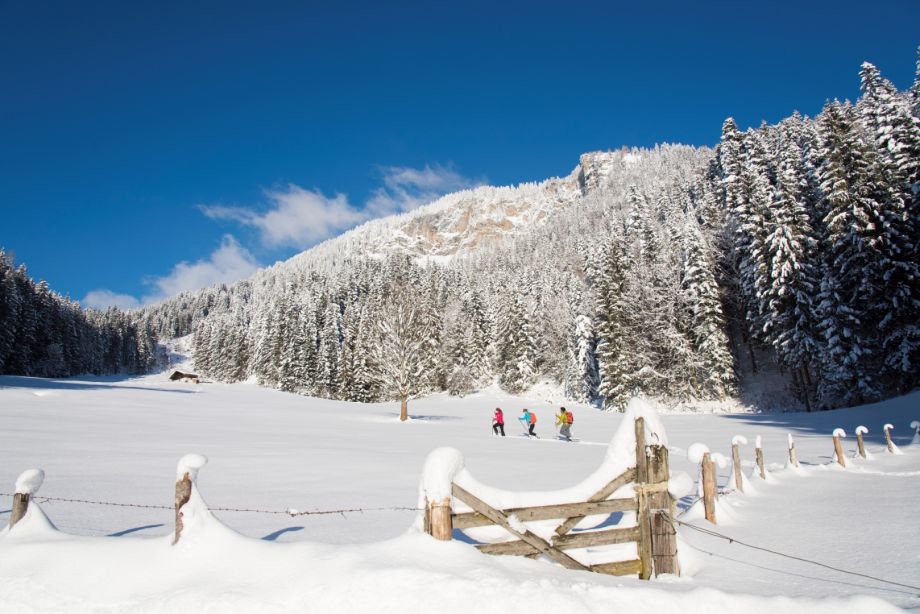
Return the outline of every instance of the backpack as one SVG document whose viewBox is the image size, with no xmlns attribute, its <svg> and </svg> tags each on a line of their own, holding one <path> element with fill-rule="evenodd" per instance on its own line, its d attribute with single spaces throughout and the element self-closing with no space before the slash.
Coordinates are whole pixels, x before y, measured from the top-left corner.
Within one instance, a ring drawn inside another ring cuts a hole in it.
<svg viewBox="0 0 920 614">
<path fill-rule="evenodd" d="M 537 420 L 535 413 L 530 412 L 532 413 L 528 414 L 530 415 L 530 419 L 529 424 L 536 424 Z"/>
<path fill-rule="evenodd" d="M 566 414 L 566 420 L 568 425 L 572 425 L 574 420 L 573 414 L 571 411 L 567 411 Z"/>
</svg>

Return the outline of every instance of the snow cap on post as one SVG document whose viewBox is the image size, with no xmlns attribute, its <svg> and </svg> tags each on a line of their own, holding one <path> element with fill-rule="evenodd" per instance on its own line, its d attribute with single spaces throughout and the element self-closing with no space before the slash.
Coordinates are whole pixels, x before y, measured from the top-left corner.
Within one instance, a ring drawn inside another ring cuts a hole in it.
<svg viewBox="0 0 920 614">
<path fill-rule="evenodd" d="M 688 460 L 692 463 L 697 464 L 701 463 L 704 455 L 710 452 L 710 449 L 704 443 L 693 443 L 688 449 Z"/>
<path fill-rule="evenodd" d="M 719 468 L 726 469 L 730 464 L 729 459 L 724 455 L 720 453 L 712 453 L 711 458 L 716 464 Z"/>
<path fill-rule="evenodd" d="M 15 485 L 15 494 L 26 494 L 31 496 L 37 493 L 43 483 L 45 472 L 41 469 L 29 469 L 20 474 Z"/>
<path fill-rule="evenodd" d="M 910 427 L 913 429 L 917 429 L 920 428 L 920 421 L 915 420 L 910 423 Z"/>
<path fill-rule="evenodd" d="M 845 431 L 841 428 L 835 428 L 832 434 L 833 438 L 834 437 L 846 438 L 847 436 Z"/>
<path fill-rule="evenodd" d="M 440 501 L 451 496 L 453 480 L 460 471 L 464 469 L 464 461 L 461 451 L 451 447 L 440 447 L 429 453 L 425 460 L 420 488 L 422 493 L 429 502 Z"/>
<path fill-rule="evenodd" d="M 791 433 L 787 433 L 787 447 L 791 449 L 794 445 L 794 441 L 793 437 Z"/>
<path fill-rule="evenodd" d="M 860 425 L 861 426 L 857 426 L 855 430 L 856 434 L 865 434 L 869 432 L 867 427 Z"/>
<path fill-rule="evenodd" d="M 893 430 L 894 428 L 893 424 L 887 423 L 883 426 L 883 430 Z"/>
<path fill-rule="evenodd" d="M 194 453 L 190 453 L 182 457 L 179 461 L 177 467 L 177 480 L 182 480 L 187 473 L 190 480 L 194 483 L 197 478 L 198 471 L 207 464 L 208 460 L 205 456 Z"/>
<path fill-rule="evenodd" d="M 732 438 L 732 445 L 747 445 L 748 441 L 746 437 L 742 435 L 737 435 Z"/>
<path fill-rule="evenodd" d="M 762 439 L 760 435 L 757 435 L 755 439 L 755 448 L 762 448 Z"/>
</svg>

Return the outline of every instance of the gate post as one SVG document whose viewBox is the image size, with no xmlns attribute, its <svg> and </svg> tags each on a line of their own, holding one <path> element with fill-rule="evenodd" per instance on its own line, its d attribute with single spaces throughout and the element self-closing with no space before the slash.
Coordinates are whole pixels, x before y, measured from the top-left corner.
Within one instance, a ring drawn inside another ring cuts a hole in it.
<svg viewBox="0 0 920 614">
<path fill-rule="evenodd" d="M 638 511 L 637 520 L 640 534 L 638 546 L 639 558 L 641 564 L 640 579 L 649 579 L 652 575 L 669 574 L 680 575 L 679 563 L 677 555 L 676 532 L 671 518 L 673 507 L 668 487 L 669 475 L 668 452 L 666 446 L 657 444 L 646 446 L 644 419 L 640 417 L 635 422 L 637 466 L 637 481 L 635 488 L 638 498 Z"/>
<path fill-rule="evenodd" d="M 425 513 L 425 531 L 430 535 L 436 539 L 449 542 L 452 538 L 453 527 L 452 526 L 452 516 L 451 497 L 447 497 L 439 501 L 427 502 Z"/>
</svg>

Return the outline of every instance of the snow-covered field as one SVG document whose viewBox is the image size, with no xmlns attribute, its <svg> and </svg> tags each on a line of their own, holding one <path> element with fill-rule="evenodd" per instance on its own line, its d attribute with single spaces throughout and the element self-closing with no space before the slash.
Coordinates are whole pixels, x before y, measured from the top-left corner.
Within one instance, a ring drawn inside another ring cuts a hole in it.
<svg viewBox="0 0 920 614">
<path fill-rule="evenodd" d="M 623 416 L 574 405 L 576 444 L 552 440 L 552 404 L 491 391 L 461 399 L 439 396 L 410 402 L 411 421 L 399 424 L 396 404 L 363 405 L 301 397 L 245 384 L 174 385 L 158 374 L 141 378 L 45 380 L 0 376 L 0 492 L 9 493 L 22 470 L 39 466 L 47 473 L 38 504 L 62 534 L 43 529 L 37 512 L 0 539 L 0 609 L 4 611 L 125 611 L 510 612 L 599 612 L 648 610 L 662 612 L 881 612 L 920 607 L 920 590 L 886 584 L 729 543 L 682 527 L 679 532 L 683 577 L 651 582 L 566 571 L 546 561 L 483 556 L 463 542 L 440 543 L 409 530 L 417 516 L 410 510 L 299 516 L 245 512 L 215 512 L 215 517 L 238 533 L 225 531 L 218 522 L 205 522 L 194 538 L 170 547 L 171 510 L 44 501 L 47 497 L 171 506 L 177 460 L 190 451 L 209 457 L 197 484 L 210 507 L 313 510 L 415 506 L 424 458 L 435 447 L 454 446 L 463 452 L 469 473 L 493 487 L 519 491 L 554 490 L 572 486 L 597 469 Z M 880 404 L 819 414 L 664 414 L 673 471 L 697 475 L 685 452 L 696 441 L 727 455 L 733 435 L 762 436 L 770 480 L 751 479 L 752 493 L 722 497 L 718 531 L 748 543 L 903 584 L 920 585 L 920 533 L 915 524 L 920 495 L 920 445 L 911 446 L 910 421 L 920 417 L 920 393 Z M 841 426 L 851 435 L 843 442 L 849 455 L 855 448 L 854 428 L 867 425 L 870 461 L 853 461 L 847 471 L 832 466 L 831 430 Z M 524 438 L 514 418 L 526 405 L 537 412 L 539 440 Z M 508 420 L 506 439 L 491 436 L 490 419 L 494 406 L 504 407 Z M 794 435 L 803 471 L 784 470 L 787 433 Z M 881 426 L 895 424 L 894 437 L 904 455 L 885 454 Z M 8 518 L 11 498 L 0 495 L 0 524 Z M 730 468 L 720 469 L 720 485 L 728 486 Z M 752 466 L 753 444 L 741 450 Z"/>
</svg>

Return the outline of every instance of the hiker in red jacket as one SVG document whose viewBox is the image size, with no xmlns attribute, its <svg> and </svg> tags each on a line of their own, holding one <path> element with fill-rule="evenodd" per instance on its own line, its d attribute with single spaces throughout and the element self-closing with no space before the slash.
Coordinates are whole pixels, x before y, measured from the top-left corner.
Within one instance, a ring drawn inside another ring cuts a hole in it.
<svg viewBox="0 0 920 614">
<path fill-rule="evenodd" d="M 496 435 L 500 432 L 503 437 L 505 436 L 504 425 L 504 419 L 502 410 L 500 408 L 496 408 L 494 413 L 493 420 L 492 424 L 493 434 Z"/>
</svg>

